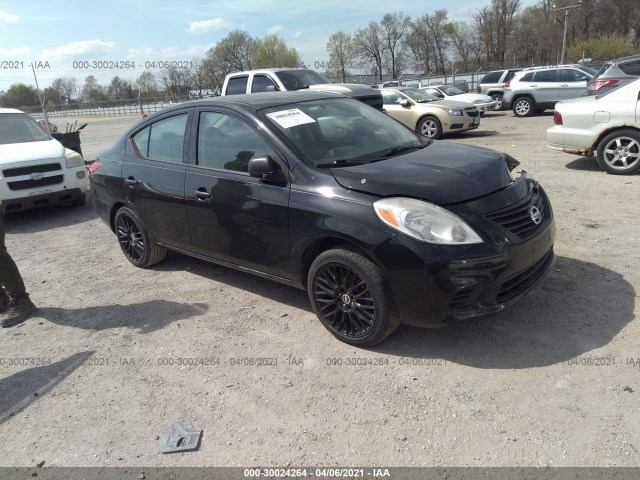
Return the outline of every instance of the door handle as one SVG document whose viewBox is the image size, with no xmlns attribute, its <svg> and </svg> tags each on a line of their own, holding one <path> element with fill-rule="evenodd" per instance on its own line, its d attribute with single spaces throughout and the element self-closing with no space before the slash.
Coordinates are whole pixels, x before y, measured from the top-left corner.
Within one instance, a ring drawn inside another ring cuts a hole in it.
<svg viewBox="0 0 640 480">
<path fill-rule="evenodd" d="M 134 186 L 140 183 L 140 182 L 133 177 L 129 177 L 124 179 L 124 183 L 131 186 Z"/>
<path fill-rule="evenodd" d="M 196 197 L 201 200 L 205 200 L 211 198 L 211 194 L 210 193 L 203 190 L 193 190 L 192 194 Z"/>
<path fill-rule="evenodd" d="M 560 87 L 567 87 L 570 85 L 566 84 L 561 84 Z"/>
</svg>

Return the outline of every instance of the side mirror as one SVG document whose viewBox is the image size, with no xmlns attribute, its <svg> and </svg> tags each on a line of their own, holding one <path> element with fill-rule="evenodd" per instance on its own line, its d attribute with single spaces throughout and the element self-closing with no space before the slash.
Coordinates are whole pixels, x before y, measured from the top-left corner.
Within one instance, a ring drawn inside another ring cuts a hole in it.
<svg viewBox="0 0 640 480">
<path fill-rule="evenodd" d="M 399 104 L 400 106 L 405 107 L 410 107 L 411 105 L 410 101 L 407 99 L 402 99 Z"/>
<path fill-rule="evenodd" d="M 266 180 L 271 180 L 276 181 L 282 179 L 281 170 L 280 166 L 269 156 L 258 156 L 251 158 L 248 164 L 248 172 L 250 176 Z"/>
<path fill-rule="evenodd" d="M 265 88 L 265 92 L 272 92 L 277 91 L 277 87 L 273 85 L 270 85 Z"/>
</svg>

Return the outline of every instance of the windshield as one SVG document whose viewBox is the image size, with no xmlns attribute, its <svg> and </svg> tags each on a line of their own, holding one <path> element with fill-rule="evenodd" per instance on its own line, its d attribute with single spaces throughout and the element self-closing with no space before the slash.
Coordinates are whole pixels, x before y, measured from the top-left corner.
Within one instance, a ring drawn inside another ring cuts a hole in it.
<svg viewBox="0 0 640 480">
<path fill-rule="evenodd" d="M 455 87 L 448 85 L 444 85 L 439 87 L 438 87 L 441 91 L 445 93 L 446 95 L 451 96 L 459 95 L 464 93 L 463 91 Z"/>
<path fill-rule="evenodd" d="M 260 112 L 262 117 L 301 158 L 317 166 L 344 166 L 364 163 L 380 159 L 383 154 L 397 147 L 420 147 L 424 144 L 416 134 L 385 114 L 358 101 L 345 98 L 336 98 L 310 101 L 273 107 Z"/>
<path fill-rule="evenodd" d="M 41 141 L 48 141 L 50 137 L 35 121 L 25 114 L 21 113 L 5 113 L 0 115 L 0 145 L 22 143 Z"/>
<path fill-rule="evenodd" d="M 405 89 L 400 91 L 413 100 L 418 103 L 424 103 L 428 102 L 437 101 L 441 99 L 423 90 L 411 88 L 412 89 Z"/>
<path fill-rule="evenodd" d="M 332 83 L 313 70 L 290 70 L 288 71 L 281 71 L 276 73 L 287 91 L 291 91 L 306 88 L 311 85 Z"/>
</svg>

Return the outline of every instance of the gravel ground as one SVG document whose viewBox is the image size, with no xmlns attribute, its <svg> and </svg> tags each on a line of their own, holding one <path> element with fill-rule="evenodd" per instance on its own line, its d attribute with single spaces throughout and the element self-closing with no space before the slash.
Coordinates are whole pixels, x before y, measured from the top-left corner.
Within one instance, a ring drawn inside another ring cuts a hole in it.
<svg viewBox="0 0 640 480">
<path fill-rule="evenodd" d="M 489 113 L 476 131 L 446 140 L 500 149 L 521 160 L 521 167 L 542 183 L 551 198 L 557 221 L 557 263 L 545 281 L 513 309 L 485 321 L 436 330 L 403 327 L 376 348 L 359 350 L 336 341 L 312 314 L 305 292 L 176 254 L 150 270 L 136 269 L 125 260 L 112 234 L 89 207 L 47 209 L 8 216 L 7 243 L 40 310 L 22 326 L 0 331 L 0 466 L 33 466 L 44 461 L 46 466 L 365 466 L 640 466 L 640 362 L 638 308 L 640 227 L 635 204 L 640 196 L 639 176 L 615 177 L 599 171 L 594 160 L 550 151 L 545 144 L 545 129 L 553 123 L 551 113 L 524 119 L 514 118 L 510 112 Z M 203 435 L 199 452 L 161 455 L 157 438 L 184 412 Z M 92 130 L 88 127 L 82 135 L 88 142 Z"/>
</svg>

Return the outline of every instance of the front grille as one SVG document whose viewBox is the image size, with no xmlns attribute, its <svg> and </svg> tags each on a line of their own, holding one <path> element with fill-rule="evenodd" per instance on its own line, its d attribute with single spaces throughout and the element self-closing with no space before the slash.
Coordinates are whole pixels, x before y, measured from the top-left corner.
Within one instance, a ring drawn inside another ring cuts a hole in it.
<svg viewBox="0 0 640 480">
<path fill-rule="evenodd" d="M 43 173 L 61 170 L 61 165 L 58 163 L 51 163 L 47 164 L 43 164 L 23 167 L 11 168 L 3 170 L 3 175 L 5 178 L 10 177 L 29 175 L 33 173 Z"/>
<path fill-rule="evenodd" d="M 530 198 L 517 204 L 504 209 L 483 215 L 488 219 L 500 225 L 520 238 L 525 239 L 531 237 L 544 222 L 547 211 L 543 196 L 538 188 L 535 188 Z M 534 223 L 530 210 L 533 206 L 538 209 L 540 216 L 540 221 L 538 224 Z"/>
<path fill-rule="evenodd" d="M 469 108 L 465 110 L 468 116 L 471 117 L 477 117 L 479 114 L 479 112 L 477 108 L 473 107 L 474 108 Z"/>
<path fill-rule="evenodd" d="M 11 190 L 19 190 L 32 189 L 63 183 L 64 175 L 56 175 L 54 176 L 44 177 L 40 179 L 36 180 L 32 179 L 20 181 L 10 182 L 6 182 Z"/>
<path fill-rule="evenodd" d="M 527 270 L 504 282 L 497 296 L 496 301 L 498 304 L 506 302 L 522 293 L 537 282 L 546 271 L 553 258 L 553 251 L 549 250 L 545 256 L 535 264 Z"/>
</svg>

